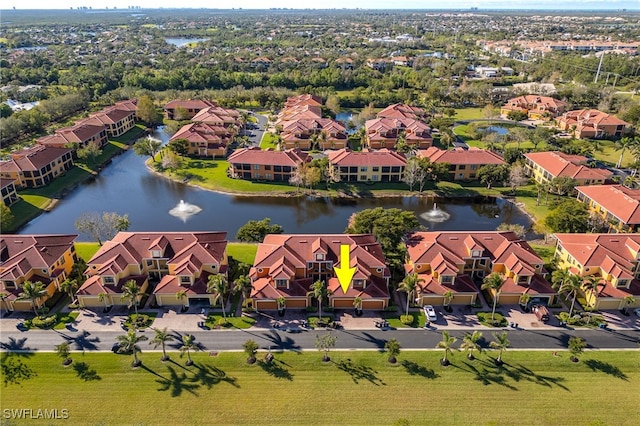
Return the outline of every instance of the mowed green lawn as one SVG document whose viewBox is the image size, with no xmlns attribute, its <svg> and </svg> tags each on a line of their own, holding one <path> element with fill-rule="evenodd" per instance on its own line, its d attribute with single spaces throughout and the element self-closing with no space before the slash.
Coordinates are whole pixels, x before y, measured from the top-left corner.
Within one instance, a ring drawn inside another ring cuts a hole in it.
<svg viewBox="0 0 640 426">
<path fill-rule="evenodd" d="M 0 395 L 3 409 L 26 408 L 68 409 L 66 424 L 257 424 L 390 425 L 402 418 L 408 420 L 402 424 L 582 425 L 591 424 L 636 425 L 639 404 L 640 359 L 638 351 L 591 352 L 584 355 L 579 363 L 570 362 L 566 351 L 554 356 L 551 351 L 529 352 L 508 351 L 504 355 L 505 366 L 498 369 L 486 355 L 470 362 L 460 353 L 454 354 L 451 366 L 444 368 L 439 365 L 440 351 L 402 352 L 395 367 L 387 363 L 385 354 L 377 352 L 331 352 L 331 363 L 322 363 L 320 352 L 302 352 L 277 353 L 272 367 L 259 363 L 247 366 L 244 353 L 220 353 L 213 357 L 203 351 L 193 356 L 196 365 L 184 368 L 184 359 L 171 352 L 173 362 L 161 363 L 159 353 L 141 353 L 144 367 L 134 370 L 130 368 L 131 356 L 106 353 L 73 353 L 74 364 L 65 368 L 54 354 L 11 355 L 3 361 L 14 371 L 21 362 L 23 373 L 33 373 L 33 377 L 21 380 L 20 384 L 9 383 Z"/>
</svg>

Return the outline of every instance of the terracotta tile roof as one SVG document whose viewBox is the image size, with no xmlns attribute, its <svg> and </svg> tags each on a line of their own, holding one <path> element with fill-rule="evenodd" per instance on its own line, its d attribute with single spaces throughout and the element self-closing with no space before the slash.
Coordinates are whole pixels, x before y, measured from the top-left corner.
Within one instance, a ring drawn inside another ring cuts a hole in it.
<svg viewBox="0 0 640 426">
<path fill-rule="evenodd" d="M 533 95 L 524 95 L 509 99 L 504 107 L 513 107 L 527 110 L 532 108 L 536 108 L 543 111 L 561 111 L 567 106 L 567 102 L 561 101 L 547 96 Z"/>
<path fill-rule="evenodd" d="M 130 100 L 125 100 L 119 101 L 115 103 L 115 106 L 120 109 L 124 109 L 135 113 L 137 110 L 137 99 L 128 99 Z"/>
<path fill-rule="evenodd" d="M 640 234 L 569 234 L 559 233 L 555 235 L 558 240 L 558 244 L 565 250 L 581 265 L 586 267 L 593 266 L 597 266 L 607 270 L 612 270 L 612 262 L 618 265 L 622 269 L 629 271 L 634 267 L 632 262 L 638 258 L 640 239 Z"/>
<path fill-rule="evenodd" d="M 48 235 L 21 235 L 7 234 L 5 235 L 0 235 L 0 280 L 5 279 L 9 279 L 13 280 L 23 276 L 33 269 L 45 270 L 49 271 L 63 255 L 66 251 L 70 250 L 77 235 L 54 234 Z"/>
<path fill-rule="evenodd" d="M 175 275 L 165 275 L 156 286 L 153 292 L 155 294 L 176 294 L 183 290 L 189 296 L 209 294 L 207 291 L 208 278 L 211 274 L 205 271 L 191 285 L 181 285 L 179 276 Z"/>
<path fill-rule="evenodd" d="M 134 111 L 127 109 L 121 108 L 117 106 L 106 108 L 102 111 L 91 114 L 87 122 L 91 123 L 92 119 L 93 120 L 97 121 L 100 125 L 115 124 L 135 114 L 135 109 Z"/>
<path fill-rule="evenodd" d="M 430 147 L 425 150 L 419 150 L 417 154 L 419 157 L 428 158 L 433 163 L 448 163 L 454 165 L 468 165 L 505 164 L 504 160 L 497 154 L 491 151 L 472 147 L 468 149 L 458 148 L 451 150 L 443 150 L 436 147 Z"/>
<path fill-rule="evenodd" d="M 404 155 L 400 153 L 386 149 L 374 150 L 365 150 L 358 152 L 351 151 L 350 149 L 343 149 L 335 151 L 328 151 L 329 162 L 333 165 L 338 166 L 398 166 L 402 167 L 406 166 L 407 161 Z"/>
<path fill-rule="evenodd" d="M 241 115 L 237 110 L 223 108 L 216 105 L 208 108 L 204 108 L 197 112 L 190 121 L 229 126 L 227 125 L 241 125 Z"/>
<path fill-rule="evenodd" d="M 97 296 L 101 294 L 117 295 L 122 293 L 122 288 L 127 282 L 131 280 L 135 281 L 140 288 L 148 278 L 146 275 L 130 275 L 121 279 L 114 285 L 104 285 L 100 276 L 96 275 L 88 278 L 78 290 L 76 295 L 87 296 Z"/>
<path fill-rule="evenodd" d="M 635 225 L 640 224 L 640 189 L 630 189 L 620 185 L 598 185 L 596 186 L 577 186 L 576 190 L 601 206 L 623 223 L 629 225 Z"/>
<path fill-rule="evenodd" d="M 531 279 L 530 283 L 524 285 L 516 283 L 512 278 L 506 278 L 500 290 L 502 294 L 529 294 L 533 296 L 542 295 L 555 295 L 556 291 L 552 287 L 545 279 L 538 275 L 534 275 Z"/>
<path fill-rule="evenodd" d="M 11 159 L 0 164 L 0 169 L 4 170 L 13 171 L 21 170 L 22 171 L 32 171 L 39 170 L 47 165 L 71 152 L 71 149 L 45 146 L 41 145 L 37 145 L 11 154 Z"/>
<path fill-rule="evenodd" d="M 278 151 L 262 150 L 256 146 L 249 148 L 243 148 L 235 150 L 228 158 L 229 164 L 254 164 L 267 165 L 286 166 L 297 167 L 299 164 L 311 161 L 309 154 L 298 149 L 291 149 L 283 151 Z"/>
<path fill-rule="evenodd" d="M 430 127 L 423 122 L 410 118 L 377 118 L 366 121 L 365 125 L 367 132 L 371 131 L 382 132 L 393 130 L 406 130 L 410 129 L 414 133 L 430 132 Z"/>
<path fill-rule="evenodd" d="M 204 123 L 191 123 L 184 126 L 170 138 L 171 141 L 179 139 L 184 139 L 190 142 L 208 142 L 224 146 L 231 141 L 232 136 L 226 128 L 219 126 L 214 126 Z"/>
<path fill-rule="evenodd" d="M 82 143 L 96 136 L 105 131 L 105 126 L 102 124 L 96 124 L 84 121 L 82 121 L 71 127 L 58 130 L 55 132 L 70 142 L 75 142 Z"/>
<path fill-rule="evenodd" d="M 453 284 L 444 283 L 442 284 L 430 274 L 419 274 L 417 278 L 424 280 L 420 285 L 419 295 L 438 295 L 442 296 L 449 291 L 453 293 L 478 293 L 477 288 L 470 277 L 467 275 L 462 275 L 456 276 Z"/>
<path fill-rule="evenodd" d="M 612 125 L 616 126 L 620 125 L 625 126 L 629 126 L 630 124 L 614 116 L 595 109 L 582 109 L 580 110 L 573 110 L 565 113 L 562 118 L 565 119 L 575 120 L 582 125 L 589 124 L 593 124 L 601 126 L 604 125 Z"/>
<path fill-rule="evenodd" d="M 601 180 L 610 178 L 613 174 L 609 171 L 604 169 L 586 167 L 581 163 L 586 163 L 587 158 L 582 156 L 565 154 L 561 152 L 554 151 L 552 152 L 539 152 L 525 153 L 525 157 L 541 167 L 548 172 L 554 177 L 564 176 L 576 179 L 597 179 Z"/>
<path fill-rule="evenodd" d="M 404 104 L 392 104 L 380 111 L 377 115 L 378 118 L 401 118 L 418 119 L 423 118 L 427 115 L 425 111 L 421 108 Z"/>
<path fill-rule="evenodd" d="M 300 95 L 294 96 L 287 98 L 285 104 L 285 108 L 287 108 L 299 105 L 322 106 L 322 99 L 318 96 L 313 95 L 309 94 L 304 94 Z"/>
<path fill-rule="evenodd" d="M 320 130 L 328 130 L 338 132 L 345 132 L 346 130 L 344 124 L 328 118 L 312 118 L 308 119 L 290 120 L 281 122 L 283 133 L 288 132 L 306 132 Z"/>
<path fill-rule="evenodd" d="M 9 186 L 14 184 L 14 179 L 0 177 L 0 189 L 3 189 Z M 0 167 L 0 170 L 4 170 L 4 168 Z"/>
</svg>

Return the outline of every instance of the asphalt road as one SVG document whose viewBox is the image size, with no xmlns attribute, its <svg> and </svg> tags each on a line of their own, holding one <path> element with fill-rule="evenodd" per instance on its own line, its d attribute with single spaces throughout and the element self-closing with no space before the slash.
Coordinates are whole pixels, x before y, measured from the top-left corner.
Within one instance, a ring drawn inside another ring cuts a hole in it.
<svg viewBox="0 0 640 426">
<path fill-rule="evenodd" d="M 640 349 L 640 330 L 536 330 L 508 329 L 512 349 L 537 349 L 560 350 L 567 348 L 568 339 L 573 336 L 582 337 L 587 343 L 587 349 Z M 288 332 L 274 329 L 251 329 L 247 330 L 203 331 L 192 332 L 201 350 L 210 351 L 241 350 L 244 342 L 249 339 L 256 341 L 262 349 L 283 350 L 315 350 L 314 344 L 316 336 L 327 332 L 322 330 Z M 59 330 L 32 330 L 23 332 L 3 332 L 0 341 L 0 349 L 11 351 L 52 351 L 56 345 L 68 340 L 73 351 L 111 350 L 117 336 L 124 332 L 111 331 L 97 332 Z M 349 350 L 378 350 L 383 348 L 387 339 L 396 338 L 404 349 L 434 349 L 437 342 L 441 340 L 441 332 L 436 330 L 334 330 L 333 333 L 337 336 L 336 349 Z M 490 330 L 483 330 L 484 339 L 481 343 L 485 348 L 493 337 Z M 465 330 L 451 331 L 451 335 L 458 338 L 457 346 L 460 342 Z M 150 329 L 142 333 L 151 338 L 153 333 Z M 143 343 L 142 347 L 143 351 L 149 351 L 150 347 Z M 168 346 L 177 349 L 178 344 L 174 342 Z"/>
</svg>

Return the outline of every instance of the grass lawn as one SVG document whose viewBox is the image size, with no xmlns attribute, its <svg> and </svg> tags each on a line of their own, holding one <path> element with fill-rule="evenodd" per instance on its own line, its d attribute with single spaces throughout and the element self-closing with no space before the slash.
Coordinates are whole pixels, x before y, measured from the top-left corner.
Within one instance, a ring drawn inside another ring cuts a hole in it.
<svg viewBox="0 0 640 426">
<path fill-rule="evenodd" d="M 555 244 L 546 245 L 542 244 L 536 244 L 530 242 L 529 244 L 539 256 L 543 259 L 545 264 L 548 265 L 550 264 L 555 252 Z"/>
<path fill-rule="evenodd" d="M 629 351 L 591 352 L 583 355 L 578 363 L 571 363 L 567 352 L 553 356 L 551 351 L 529 352 L 506 352 L 503 356 L 506 365 L 498 369 L 488 357 L 495 357 L 494 351 L 470 362 L 461 353 L 451 356 L 452 365 L 446 368 L 440 366 L 441 351 L 414 351 L 401 353 L 395 366 L 388 364 L 386 355 L 378 352 L 330 352 L 331 362 L 322 364 L 320 352 L 275 354 L 275 361 L 270 365 L 262 364 L 263 352 L 258 355 L 259 362 L 248 366 L 245 353 L 220 353 L 213 357 L 207 352 L 193 353 L 194 366 L 184 367 L 185 359 L 170 351 L 171 361 L 162 364 L 159 352 L 145 353 L 149 345 L 142 341 L 141 368 L 131 369 L 132 356 L 107 353 L 72 353 L 72 366 L 64 367 L 54 353 L 2 354 L 3 370 L 11 373 L 4 380 L 12 379 L 18 371 L 22 373 L 19 385 L 9 382 L 0 396 L 3 409 L 40 408 L 68 409 L 68 424 L 311 424 L 390 425 L 402 418 L 408 424 L 595 424 L 636 425 L 633 414 L 640 405 L 638 353 Z M 43 423 L 36 420 L 19 423 Z"/>
<path fill-rule="evenodd" d="M 258 245 L 253 243 L 227 243 L 227 251 L 228 255 L 241 262 L 248 264 L 253 264 L 255 257 L 257 251 Z"/>
<path fill-rule="evenodd" d="M 99 250 L 100 246 L 97 242 L 75 242 L 74 244 L 77 255 L 83 260 L 87 261 Z"/>
<path fill-rule="evenodd" d="M 594 149 L 593 156 L 598 160 L 608 163 L 613 166 L 617 163 L 620 157 L 621 151 L 616 149 L 613 141 L 603 140 L 597 142 L 598 149 Z M 624 154 L 622 163 L 622 167 L 629 167 L 633 162 L 633 157 L 630 151 L 627 149 Z"/>
<path fill-rule="evenodd" d="M 461 108 L 455 110 L 456 114 L 453 118 L 458 121 L 463 120 L 479 119 L 483 119 L 484 117 L 482 112 L 483 108 Z"/>
<path fill-rule="evenodd" d="M 264 150 L 269 149 L 277 150 L 277 145 L 276 141 L 278 136 L 274 134 L 269 132 L 264 132 L 262 139 L 260 143 L 260 148 Z"/>
<path fill-rule="evenodd" d="M 247 316 L 235 317 L 231 317 L 227 311 L 226 325 L 220 327 L 229 329 L 233 328 L 242 329 L 247 329 L 251 327 L 255 324 L 255 319 Z M 206 319 L 205 324 L 208 328 L 212 329 L 216 327 L 219 322 L 224 319 L 223 314 L 209 314 Z"/>
</svg>

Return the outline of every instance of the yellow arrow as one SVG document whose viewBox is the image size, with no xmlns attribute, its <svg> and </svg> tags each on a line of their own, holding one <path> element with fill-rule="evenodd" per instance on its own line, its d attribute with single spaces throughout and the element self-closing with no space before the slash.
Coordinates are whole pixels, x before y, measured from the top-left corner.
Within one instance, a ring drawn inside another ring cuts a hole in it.
<svg viewBox="0 0 640 426">
<path fill-rule="evenodd" d="M 346 244 L 342 244 L 340 247 L 340 266 L 335 268 L 334 269 L 342 289 L 345 294 L 347 293 L 350 283 L 356 271 L 356 267 L 350 268 L 350 247 Z"/>
</svg>

